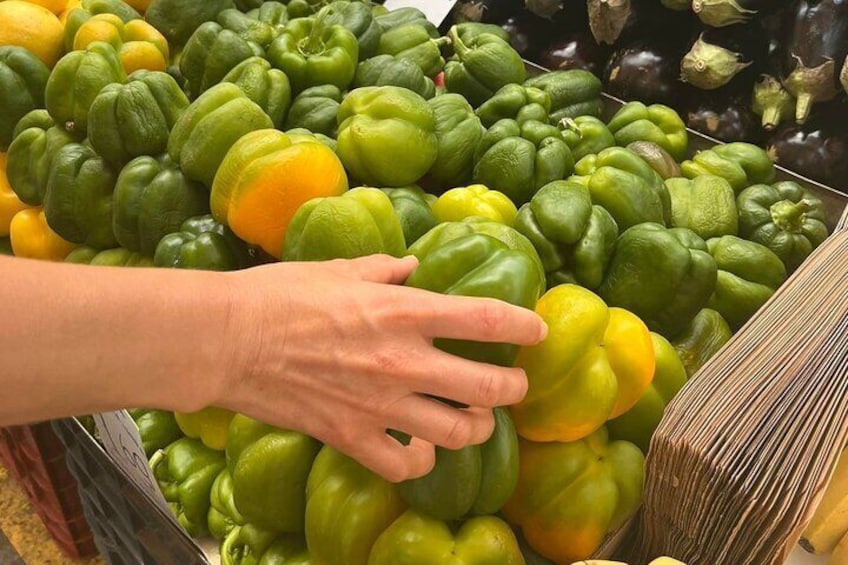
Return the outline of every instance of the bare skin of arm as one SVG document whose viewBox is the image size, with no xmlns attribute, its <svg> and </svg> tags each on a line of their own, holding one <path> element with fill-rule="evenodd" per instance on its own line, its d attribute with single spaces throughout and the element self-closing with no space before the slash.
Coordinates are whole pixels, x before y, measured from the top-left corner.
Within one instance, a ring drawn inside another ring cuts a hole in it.
<svg viewBox="0 0 848 565">
<path fill-rule="evenodd" d="M 518 402 L 526 392 L 527 382 L 523 370 L 476 363 L 443 353 L 432 346 L 433 338 L 440 337 L 531 345 L 545 338 L 545 324 L 532 312 L 489 299 L 450 297 L 400 286 L 415 267 L 416 260 L 376 256 L 349 261 L 276 264 L 230 273 L 161 269 L 126 269 L 46 263 L 0 256 L 0 426 L 138 406 L 188 412 L 212 405 L 231 409 L 280 427 L 299 430 L 341 450 L 393 482 L 427 474 L 434 462 L 434 445 L 455 448 L 484 441 L 493 431 L 492 407 Z M 409 446 L 401 445 L 384 433 L 388 428 L 406 432 L 415 438 Z M 432 400 L 426 394 L 447 398 L 472 406 L 463 411 Z"/>
</svg>

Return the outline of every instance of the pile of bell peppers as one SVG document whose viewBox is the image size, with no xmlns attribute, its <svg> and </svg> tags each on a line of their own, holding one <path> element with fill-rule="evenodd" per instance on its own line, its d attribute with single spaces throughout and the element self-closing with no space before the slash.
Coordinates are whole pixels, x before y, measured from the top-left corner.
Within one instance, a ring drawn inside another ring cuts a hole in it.
<svg viewBox="0 0 848 565">
<path fill-rule="evenodd" d="M 434 346 L 467 359 L 525 369 L 531 386 L 520 404 L 495 409 L 496 428 L 488 442 L 458 450 L 438 449 L 435 469 L 423 478 L 394 485 L 312 438 L 212 406 L 190 415 L 134 409 L 145 451 L 167 502 L 189 534 L 221 539 L 222 562 L 332 565 L 437 564 L 525 563 L 515 531 L 537 552 L 558 564 L 590 557 L 609 532 L 623 525 L 640 504 L 645 455 L 666 406 L 694 374 L 743 326 L 828 235 L 822 201 L 796 182 L 779 181 L 767 153 L 753 145 L 735 142 L 692 154 L 681 116 L 666 106 L 630 102 L 604 122 L 600 81 L 587 71 L 560 71 L 531 76 L 500 27 L 460 23 L 443 36 L 415 7 L 392 11 L 363 0 L 256 2 L 153 0 L 145 15 L 118 0 L 84 3 L 66 16 L 65 54 L 51 69 L 23 47 L 0 45 L 0 253 L 103 267 L 166 268 L 230 271 L 275 261 L 317 261 L 375 254 L 416 255 L 421 263 L 405 284 L 443 294 L 493 297 L 540 313 L 551 331 L 535 348 L 436 339 Z"/>
</svg>

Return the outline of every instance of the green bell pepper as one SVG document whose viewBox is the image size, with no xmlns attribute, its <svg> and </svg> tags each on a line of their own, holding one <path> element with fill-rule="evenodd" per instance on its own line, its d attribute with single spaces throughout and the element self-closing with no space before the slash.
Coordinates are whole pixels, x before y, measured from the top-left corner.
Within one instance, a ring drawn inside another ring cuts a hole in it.
<svg viewBox="0 0 848 565">
<path fill-rule="evenodd" d="M 42 61 L 24 47 L 8 46 L 0 46 L 0 100 L 4 101 L 0 109 L 0 151 L 6 151 L 12 140 L 16 125 L 27 113 L 44 106 L 44 92 L 50 71 Z"/>
<path fill-rule="evenodd" d="M 304 528 L 304 514 L 306 502 L 306 481 L 320 447 L 319 441 L 300 433 L 277 428 L 242 415 L 236 415 L 231 422 L 226 447 L 228 467 L 232 477 L 234 504 L 247 522 L 267 530 L 278 532 L 302 532 Z"/>
<path fill-rule="evenodd" d="M 208 514 L 208 528 L 210 533 L 215 539 L 223 540 L 235 528 L 245 524 L 244 518 L 236 508 L 233 498 L 233 492 L 232 477 L 228 469 L 224 468 L 218 475 L 213 484 L 210 496 L 210 508 Z"/>
<path fill-rule="evenodd" d="M 216 22 L 206 22 L 193 33 L 181 54 L 179 68 L 186 81 L 186 90 L 192 100 L 222 81 L 226 75 L 240 63 L 252 57 L 263 56 L 264 52 L 258 44 L 245 39 L 235 32 L 226 29 Z"/>
<path fill-rule="evenodd" d="M 434 469 L 428 474 L 420 478 L 406 481 L 399 485 L 400 494 L 412 509 L 440 520 L 458 520 L 468 515 L 484 515 L 493 514 L 500 510 L 513 493 L 518 479 L 518 437 L 511 419 L 505 408 L 496 408 L 494 412 L 495 426 L 492 436 L 482 445 L 469 446 L 459 450 L 450 450 L 436 446 L 436 461 Z M 488 236 L 477 235 L 472 238 L 487 238 Z"/>
<path fill-rule="evenodd" d="M 499 89 L 493 96 L 477 108 L 476 113 L 485 127 L 491 127 L 498 121 L 502 119 L 511 119 L 521 123 L 528 120 L 533 120 L 545 123 L 548 122 L 548 115 L 551 105 L 550 95 L 546 92 L 537 88 L 522 86 L 518 84 L 508 84 Z"/>
<path fill-rule="evenodd" d="M 304 18 L 312 16 L 324 5 L 324 0 L 287 0 L 286 5 L 290 20 L 291 19 Z"/>
<path fill-rule="evenodd" d="M 277 1 L 262 1 L 259 5 L 246 12 L 246 16 L 269 25 L 273 28 L 276 34 L 279 34 L 287 24 L 289 20 L 289 13 L 285 4 Z"/>
<path fill-rule="evenodd" d="M 447 91 L 462 94 L 472 106 L 477 107 L 493 96 L 499 89 L 508 84 L 525 82 L 526 74 L 525 67 L 520 55 L 505 41 L 496 35 L 485 33 L 472 37 L 468 43 L 461 39 L 457 29 L 453 26 L 448 35 L 455 51 L 455 58 L 448 62 L 444 71 L 444 78 Z"/>
<path fill-rule="evenodd" d="M 40 108 L 27 113 L 18 121 L 14 128 L 12 139 L 13 140 L 24 131 L 33 127 L 46 130 L 56 125 L 46 109 Z"/>
<path fill-rule="evenodd" d="M 189 106 L 189 101 L 174 79 L 166 73 L 141 70 L 131 74 L 127 84 L 111 84 L 104 87 L 94 100 L 89 110 L 88 138 L 92 148 L 114 167 L 120 168 L 134 158 L 144 155 L 158 155 L 166 150 L 170 132 L 180 115 Z"/>
<path fill-rule="evenodd" d="M 640 102 L 630 102 L 617 111 L 608 124 L 609 129 L 613 134 L 618 145 L 624 146 L 635 141 L 649 141 L 655 143 L 664 149 L 676 160 L 681 160 L 685 158 L 688 148 L 688 135 L 685 124 L 676 111 L 669 107 L 661 104 L 655 104 L 648 106 Z"/>
<path fill-rule="evenodd" d="M 271 118 L 238 87 L 230 83 L 220 83 L 206 91 L 183 112 L 171 132 L 168 142 L 168 152 L 173 160 L 178 164 L 187 178 L 201 182 L 210 189 L 216 173 L 228 150 L 240 138 L 251 131 L 274 128 Z"/>
<path fill-rule="evenodd" d="M 575 166 L 575 173 L 580 176 L 572 179 L 587 185 L 589 189 L 593 203 L 602 206 L 613 216 L 621 232 L 640 223 L 651 222 L 667 225 L 671 219 L 671 203 L 668 191 L 660 176 L 642 159 L 627 149 L 612 146 L 596 155 L 589 155 L 580 160 Z"/>
<path fill-rule="evenodd" d="M 359 49 L 356 36 L 347 29 L 339 25 L 327 25 L 328 12 L 321 12 L 316 18 L 300 18 L 290 21 L 278 38 L 274 40 L 268 52 L 268 57 L 272 64 L 287 75 L 295 92 L 299 93 L 310 87 L 331 84 L 343 90 L 350 85 L 354 77 L 359 54 Z"/>
<path fill-rule="evenodd" d="M 349 93 L 344 99 L 338 111 L 338 154 L 343 164 L 353 177 L 371 186 L 396 187 L 415 183 L 432 167 L 438 155 L 438 140 L 435 134 L 435 119 L 433 111 L 424 99 L 410 90 L 392 86 L 360 88 Z"/>
<path fill-rule="evenodd" d="M 525 561 L 512 529 L 500 519 L 494 516 L 486 516 L 473 518 L 462 524 L 455 533 L 448 524 L 411 510 L 405 513 L 380 535 L 373 547 L 367 565 L 395 565 L 400 562 L 406 565 L 430 565 L 435 564 L 468 565 L 524 565 Z"/>
<path fill-rule="evenodd" d="M 484 23 L 471 21 L 461 23 L 456 24 L 457 32 L 460 38 L 465 42 L 469 42 L 478 35 L 485 33 L 493 34 L 505 41 L 510 42 L 510 34 L 500 26 L 495 24 Z"/>
<path fill-rule="evenodd" d="M 257 44 L 264 49 L 267 48 L 280 31 L 268 23 L 256 18 L 252 18 L 246 14 L 234 8 L 229 8 L 218 13 L 216 20 L 223 28 L 234 32 L 244 39 Z"/>
<path fill-rule="evenodd" d="M 618 228 L 612 216 L 602 206 L 592 205 L 589 190 L 583 185 L 567 181 L 555 181 L 541 188 L 530 202 L 521 207 L 515 222 L 515 228 L 532 242 L 545 268 L 548 289 L 562 283 L 573 283 L 595 290 L 602 282 L 613 253 L 618 236 Z"/>
<path fill-rule="evenodd" d="M 686 383 L 688 378 L 686 370 L 674 347 L 664 337 L 652 332 L 651 337 L 653 342 L 656 359 L 656 366 L 652 382 L 636 404 L 624 414 L 606 424 L 611 439 L 627 441 L 637 445 L 647 456 L 651 438 L 662 418 L 665 408 Z"/>
<path fill-rule="evenodd" d="M 768 248 L 760 244 L 729 235 L 719 238 L 714 238 L 707 241 L 708 248 L 718 267 L 717 281 L 715 291 L 707 306 L 720 313 L 734 332 L 739 330 L 744 324 L 774 293 L 786 279 L 786 270 L 780 258 Z"/>
<path fill-rule="evenodd" d="M 388 196 L 377 188 L 354 188 L 338 197 L 315 198 L 308 201 L 297 210 L 286 231 L 282 259 L 286 261 L 320 261 L 334 259 L 348 259 L 381 253 L 401 257 L 406 251 L 403 229 Z"/>
<path fill-rule="evenodd" d="M 332 138 L 336 138 L 337 124 L 337 116 L 342 98 L 342 91 L 334 85 L 323 85 L 304 90 L 294 99 L 285 124 L 285 130 L 303 128 L 317 134 L 322 134 Z"/>
<path fill-rule="evenodd" d="M 65 51 L 69 52 L 73 51 L 73 46 L 75 37 L 80 27 L 95 15 L 106 13 L 116 15 L 125 23 L 135 19 L 142 19 L 143 17 L 133 8 L 121 0 L 84 0 L 81 6 L 70 10 L 65 17 L 64 26 L 64 37 Z"/>
<path fill-rule="evenodd" d="M 541 187 L 553 181 L 563 179 L 573 171 L 574 163 L 570 150 L 562 138 L 557 128 L 531 120 L 520 124 L 512 120 L 501 120 L 495 124 L 483 135 L 475 153 L 472 181 L 504 193 L 518 206 L 530 200 Z"/>
<path fill-rule="evenodd" d="M 611 306 L 621 307 L 639 316 L 650 329 L 670 339 L 682 333 L 693 318 L 707 303 L 715 288 L 717 275 L 716 263 L 709 253 L 705 242 L 693 232 L 685 228 L 666 228 L 656 223 L 644 223 L 628 229 L 620 236 L 605 279 L 599 289 L 600 296 Z"/>
<path fill-rule="evenodd" d="M 445 65 L 445 61 L 439 49 L 448 42 L 447 38 L 432 39 L 424 27 L 414 24 L 407 24 L 385 31 L 382 35 L 379 42 L 377 53 L 391 55 L 403 60 L 407 60 L 413 63 L 421 69 L 425 76 L 432 77 L 442 71 Z"/>
<path fill-rule="evenodd" d="M 557 71 L 546 73 L 530 78 L 525 82 L 524 86 L 537 88 L 547 92 L 551 98 L 550 122 L 556 124 L 566 118 L 576 118 L 582 116 L 600 116 L 603 108 L 603 102 L 601 98 L 602 85 L 600 80 L 589 71 L 575 69 L 563 71 Z"/>
<path fill-rule="evenodd" d="M 352 86 L 353 89 L 371 86 L 394 86 L 406 88 L 427 99 L 434 98 L 436 90 L 435 83 L 424 75 L 420 68 L 409 60 L 401 59 L 388 55 L 379 55 L 359 63 Z"/>
<path fill-rule="evenodd" d="M 319 142 L 329 148 L 334 152 L 337 150 L 337 144 L 336 140 L 320 133 L 314 133 L 304 128 L 296 128 L 284 132 L 291 138 L 293 143 L 303 142 L 297 140 L 300 139 Z"/>
<path fill-rule="evenodd" d="M 157 451 L 165 448 L 182 437 L 182 433 L 177 425 L 173 413 L 161 410 L 133 409 L 128 412 L 138 428 L 145 454 L 149 458 Z M 70 261 L 66 257 L 66 262 Z"/>
<path fill-rule="evenodd" d="M 438 155 L 428 174 L 428 180 L 441 189 L 451 188 L 465 185 L 471 179 L 476 149 L 485 131 L 479 119 L 463 96 L 456 94 L 443 94 L 432 99 L 428 103 L 434 114 L 436 126 L 435 131 L 438 142 Z"/>
<path fill-rule="evenodd" d="M 702 175 L 709 174 L 721 177 L 728 181 L 737 194 L 750 185 L 762 183 L 767 184 L 773 182 L 776 172 L 773 164 L 765 150 L 753 144 L 741 142 L 734 142 L 723 145 L 719 145 L 708 150 L 698 152 L 691 160 L 684 161 L 681 165 L 681 173 L 688 178 L 694 178 Z"/>
<path fill-rule="evenodd" d="M 419 267 L 407 278 L 406 285 L 450 295 L 490 297 L 533 310 L 545 281 L 540 278 L 532 256 L 522 251 L 510 248 L 507 244 L 492 236 L 478 233 L 457 238 L 438 247 L 431 247 L 423 253 L 416 253 L 420 260 Z M 435 339 L 434 344 L 441 349 L 464 358 L 504 366 L 511 366 L 518 353 L 518 347 L 510 344 L 486 344 L 456 340 Z"/>
<path fill-rule="evenodd" d="M 665 181 L 671 200 L 671 226 L 688 228 L 704 239 L 726 235 L 735 235 L 738 230 L 738 223 L 735 194 L 729 183 L 721 177 L 704 175 L 694 179 L 672 178 Z"/>
<path fill-rule="evenodd" d="M 307 482 L 307 499 L 305 521 L 305 535 L 313 563 L 325 565 L 367 565 L 372 546 L 382 532 L 388 528 L 407 508 L 396 485 L 388 482 L 348 457 L 328 446 L 324 446 L 316 457 Z"/>
<path fill-rule="evenodd" d="M 212 486 L 217 476 L 226 465 L 224 453 L 204 446 L 200 441 L 188 438 L 182 438 L 155 453 L 150 460 L 150 466 L 166 501 L 180 523 L 190 535 L 200 536 L 208 532 L 208 516 Z"/>
<path fill-rule="evenodd" d="M 73 51 L 62 57 L 53 69 L 47 81 L 44 96 L 46 108 L 55 122 L 77 137 L 82 139 L 87 133 L 89 109 L 102 88 L 112 83 L 125 83 L 127 78 L 117 53 L 110 44 L 103 42 L 92 42 L 85 51 Z"/>
<path fill-rule="evenodd" d="M 229 427 L 236 413 L 223 408 L 210 406 L 200 410 L 187 413 L 175 412 L 175 419 L 182 432 L 189 438 L 198 439 L 207 447 L 220 451 L 224 450 L 227 444 Z"/>
<path fill-rule="evenodd" d="M 588 155 L 597 154 L 606 149 L 616 145 L 614 137 L 605 124 L 599 118 L 589 115 L 572 118 L 564 118 L 559 121 L 559 126 L 562 130 L 562 136 L 571 149 L 574 158 L 577 162 Z"/>
<path fill-rule="evenodd" d="M 828 230 L 825 223 L 824 204 L 820 199 L 793 181 L 783 181 L 772 185 L 758 184 L 744 190 L 737 196 L 737 207 L 739 211 L 739 232 L 742 237 L 766 246 L 782 260 L 788 273 L 794 272 L 812 252 L 819 245 L 828 237 Z"/>
<path fill-rule="evenodd" d="M 439 34 L 436 26 L 431 23 L 423 12 L 416 8 L 412 7 L 404 7 L 375 15 L 375 19 L 382 29 L 384 33 L 391 30 L 407 24 L 415 24 L 425 29 L 432 38 L 437 38 Z"/>
<path fill-rule="evenodd" d="M 703 308 L 695 317 L 683 332 L 672 343 L 690 378 L 720 350 L 732 338 L 732 332 L 728 324 L 719 313 L 711 309 Z"/>
<path fill-rule="evenodd" d="M 280 70 L 271 68 L 270 63 L 261 57 L 252 57 L 241 62 L 222 78 L 222 82 L 230 82 L 236 85 L 270 117 L 275 128 L 279 129 L 283 126 L 285 118 L 291 104 L 291 88 L 287 76 Z"/>
<path fill-rule="evenodd" d="M 213 21 L 219 13 L 226 9 L 234 7 L 233 0 L 205 0 L 201 3 L 194 0 L 154 0 L 145 12 L 145 20 L 153 26 L 165 36 L 171 46 L 175 48 L 185 45 L 193 33 L 205 22 Z"/>
<path fill-rule="evenodd" d="M 664 180 L 682 176 L 679 165 L 667 151 L 655 143 L 648 141 L 635 141 L 627 144 L 626 148 L 645 160 Z"/>
<path fill-rule="evenodd" d="M 165 236 L 158 244 L 154 256 L 154 264 L 158 267 L 182 268 L 191 269 L 225 271 L 237 270 L 246 267 L 251 260 L 246 244 L 237 238 L 228 227 L 215 221 L 211 214 L 188 219 L 180 226 L 179 231 Z"/>
<path fill-rule="evenodd" d="M 509 249 L 521 251 L 528 255 L 535 263 L 539 281 L 545 281 L 545 271 L 541 261 L 532 243 L 523 235 L 511 227 L 499 222 L 495 222 L 482 217 L 469 217 L 460 222 L 447 222 L 439 224 L 425 234 L 409 247 L 409 253 L 414 255 L 421 260 L 435 250 L 454 240 L 473 234 L 484 234 L 495 238 L 507 245 Z M 539 288 L 539 295 L 544 291 L 543 283 Z"/>
<path fill-rule="evenodd" d="M 41 205 L 46 192 L 52 163 L 56 156 L 63 147 L 74 142 L 73 137 L 63 128 L 55 126 L 40 126 L 26 129 L 16 135 L 10 146 L 7 154 L 6 175 L 10 186 L 21 201 L 32 206 Z"/>
<path fill-rule="evenodd" d="M 209 212 L 209 192 L 200 184 L 186 179 L 166 153 L 157 158 L 146 156 L 136 158 L 125 166 L 118 177 L 114 193 L 113 229 L 118 243 L 130 250 L 153 256 L 160 241 L 167 235 L 178 230 L 185 220 Z"/>
<path fill-rule="evenodd" d="M 425 192 L 419 187 L 414 185 L 409 187 L 382 189 L 388 196 L 401 225 L 406 246 L 410 246 L 427 232 L 438 224 L 437 220 L 431 209 L 432 203 L 436 201 L 436 197 Z"/>
<path fill-rule="evenodd" d="M 326 20 L 327 25 L 341 25 L 350 31 L 357 39 L 359 47 L 359 60 L 363 61 L 372 57 L 376 54 L 383 31 L 374 16 L 369 2 L 337 0 L 332 2 L 321 11 L 327 11 Z"/>
<path fill-rule="evenodd" d="M 123 248 L 117 248 L 100 251 L 91 247 L 85 246 L 81 246 L 76 248 L 67 255 L 64 261 L 69 263 L 80 264 L 85 264 L 93 266 L 128 267 L 152 267 L 153 263 L 152 259 L 137 252 L 133 252 Z"/>
<path fill-rule="evenodd" d="M 220 550 L 221 558 L 221 565 L 293 565 L 299 561 L 293 561 L 296 557 L 300 558 L 307 549 L 302 535 L 296 534 L 282 534 L 265 530 L 256 527 L 251 524 L 247 524 L 233 529 L 222 542 Z"/>
<path fill-rule="evenodd" d="M 118 175 L 91 148 L 83 144 L 71 143 L 63 147 L 53 159 L 44 200 L 44 213 L 50 227 L 63 238 L 70 242 L 87 245 L 99 249 L 115 248 L 118 243 L 113 230 L 113 194 Z"/>
</svg>

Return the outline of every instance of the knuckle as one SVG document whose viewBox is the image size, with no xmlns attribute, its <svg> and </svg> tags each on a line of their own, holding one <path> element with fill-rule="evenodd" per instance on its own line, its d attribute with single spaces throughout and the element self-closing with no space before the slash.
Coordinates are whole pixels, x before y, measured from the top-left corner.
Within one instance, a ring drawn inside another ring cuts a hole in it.
<svg viewBox="0 0 848 565">
<path fill-rule="evenodd" d="M 490 371 L 481 374 L 477 386 L 477 402 L 479 406 L 488 407 L 493 407 L 499 404 L 501 397 L 501 381 Z"/>
<path fill-rule="evenodd" d="M 407 469 L 407 465 L 400 456 L 392 456 L 383 463 L 382 467 L 378 472 L 383 478 L 392 483 L 398 483 L 408 479 L 409 477 L 409 473 Z"/>
<path fill-rule="evenodd" d="M 443 447 L 450 449 L 460 449 L 470 444 L 473 438 L 473 429 L 468 419 L 462 416 L 454 418 L 443 440 Z"/>
<path fill-rule="evenodd" d="M 499 335 L 503 330 L 506 325 L 506 313 L 501 303 L 492 299 L 486 299 L 481 305 L 477 314 L 477 321 L 480 326 L 487 335 Z"/>
<path fill-rule="evenodd" d="M 404 366 L 404 363 L 401 356 L 396 351 L 376 351 L 373 355 L 373 360 L 378 371 L 383 374 L 386 375 L 394 376 L 401 372 Z"/>
</svg>

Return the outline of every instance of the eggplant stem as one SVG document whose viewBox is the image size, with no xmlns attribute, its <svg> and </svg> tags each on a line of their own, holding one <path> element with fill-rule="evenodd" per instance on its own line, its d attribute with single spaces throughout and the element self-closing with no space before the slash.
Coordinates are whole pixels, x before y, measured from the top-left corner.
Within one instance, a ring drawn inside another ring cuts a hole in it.
<svg viewBox="0 0 848 565">
<path fill-rule="evenodd" d="M 814 101 L 813 96 L 809 93 L 805 92 L 799 94 L 796 101 L 796 109 L 795 116 L 797 124 L 801 124 L 805 123 L 809 115 Z"/>
<path fill-rule="evenodd" d="M 762 116 L 762 126 L 765 130 L 770 131 L 774 130 L 779 124 L 781 120 L 781 110 L 779 106 L 774 105 L 764 108 Z"/>
</svg>

